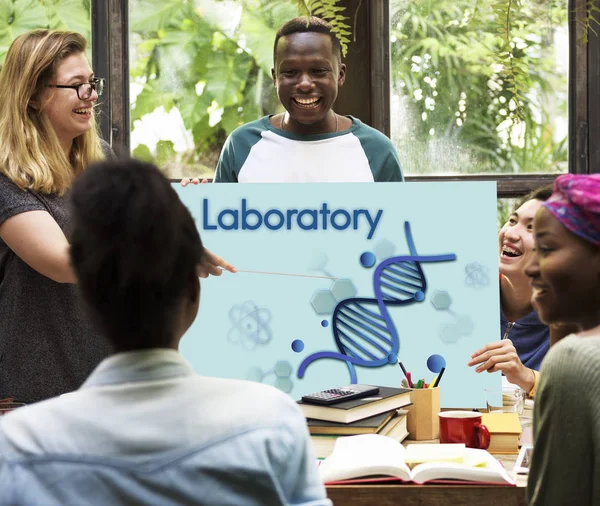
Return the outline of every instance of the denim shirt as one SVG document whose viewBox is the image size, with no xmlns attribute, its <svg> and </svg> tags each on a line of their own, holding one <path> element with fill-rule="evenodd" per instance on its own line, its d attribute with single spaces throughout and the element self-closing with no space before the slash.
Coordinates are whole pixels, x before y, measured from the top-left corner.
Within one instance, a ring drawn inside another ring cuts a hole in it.
<svg viewBox="0 0 600 506">
<path fill-rule="evenodd" d="M 104 360 L 78 391 L 13 411 L 0 419 L 0 505 L 166 505 L 185 504 L 237 506 L 274 505 L 331 506 L 318 473 L 304 418 L 295 402 L 287 395 L 269 386 L 243 381 L 198 376 L 175 350 L 156 349 L 114 355 Z"/>
</svg>

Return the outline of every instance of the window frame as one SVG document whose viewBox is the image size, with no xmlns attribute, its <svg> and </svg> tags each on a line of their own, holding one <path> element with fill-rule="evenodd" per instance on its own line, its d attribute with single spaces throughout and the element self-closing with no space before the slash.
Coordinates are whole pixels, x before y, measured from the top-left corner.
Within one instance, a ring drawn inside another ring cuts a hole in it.
<svg viewBox="0 0 600 506">
<path fill-rule="evenodd" d="M 129 62 L 128 39 L 129 30 L 128 9 L 128 0 L 92 0 L 91 7 L 92 35 L 92 63 L 95 73 L 106 77 L 105 97 L 99 105 L 100 111 L 99 127 L 103 138 L 108 142 L 118 154 L 130 155 L 130 115 L 129 92 Z"/>
<path fill-rule="evenodd" d="M 336 105 L 336 112 L 355 116 L 390 137 L 390 36 L 389 15 L 389 0 L 342 0 L 342 4 L 355 22 L 356 40 L 351 43 L 345 62 L 348 67 L 345 85 L 341 89 Z M 569 76 L 569 172 L 579 174 L 600 173 L 600 142 L 591 140 L 600 138 L 600 37 L 591 33 L 588 44 L 580 42 L 582 27 L 576 20 L 584 16 L 583 9 L 587 0 L 569 0 L 569 41 L 570 45 Z M 106 97 L 101 105 L 100 127 L 104 138 L 109 141 L 117 153 L 130 154 L 128 19 L 128 0 L 92 0 L 92 33 L 93 65 L 96 73 L 107 77 Z M 520 174 L 511 175 L 498 174 L 494 175 L 445 175 L 407 176 L 406 181 L 496 181 L 498 198 L 520 197 L 540 185 L 551 183 L 557 176 L 550 174 Z"/>
</svg>

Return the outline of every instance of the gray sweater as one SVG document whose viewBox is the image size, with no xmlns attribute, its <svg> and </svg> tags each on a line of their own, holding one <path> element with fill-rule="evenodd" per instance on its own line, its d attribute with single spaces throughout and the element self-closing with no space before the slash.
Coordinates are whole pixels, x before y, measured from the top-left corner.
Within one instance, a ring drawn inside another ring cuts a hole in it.
<svg viewBox="0 0 600 506">
<path fill-rule="evenodd" d="M 539 385 L 535 403 L 534 420 L 535 447 L 528 482 L 527 496 L 530 506 L 557 506 L 600 505 L 600 337 L 579 337 L 572 334 L 552 347 L 542 366 Z"/>
</svg>

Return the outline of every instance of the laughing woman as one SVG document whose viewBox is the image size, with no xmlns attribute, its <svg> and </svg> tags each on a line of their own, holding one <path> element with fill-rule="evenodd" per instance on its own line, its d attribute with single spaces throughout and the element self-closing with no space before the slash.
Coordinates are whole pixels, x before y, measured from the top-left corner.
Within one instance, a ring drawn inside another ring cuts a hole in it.
<svg viewBox="0 0 600 506">
<path fill-rule="evenodd" d="M 85 54 L 86 40 L 78 33 L 57 31 L 36 31 L 19 36 L 10 47 L 0 77 L 0 223 L 0 398 L 10 397 L 29 403 L 74 390 L 110 351 L 108 343 L 94 332 L 79 310 L 74 275 L 69 264 L 66 234 L 70 223 L 66 194 L 75 176 L 91 162 L 104 157 L 102 144 L 96 132 L 93 107 L 102 91 L 103 81 L 94 75 Z"/>
<path fill-rule="evenodd" d="M 95 77 L 86 56 L 86 41 L 80 34 L 72 32 L 39 30 L 22 35 L 11 44 L 0 76 L 0 399 L 8 396 L 28 404 L 76 389 L 102 359 L 111 351 L 108 342 L 94 331 L 80 309 L 74 284 L 76 280 L 69 262 L 67 241 L 70 219 L 67 196 L 73 180 L 93 161 L 103 158 L 110 150 L 97 134 L 93 110 L 104 85 L 103 79 Z M 234 270 L 229 264 L 209 252 L 208 261 L 199 267 L 199 275 L 220 274 L 219 267 Z"/>
<path fill-rule="evenodd" d="M 542 321 L 548 324 L 559 323 L 575 325 L 579 330 L 551 348 L 542 368 L 534 415 L 535 448 L 528 483 L 529 506 L 578 505 L 600 505 L 600 321 L 600 209 L 600 175 L 584 176 L 564 175 L 556 180 L 554 194 L 537 213 L 534 220 L 535 240 L 535 253 L 526 269 L 533 289 L 532 302 Z"/>
<path fill-rule="evenodd" d="M 501 371 L 511 383 L 518 385 L 532 396 L 535 392 L 538 371 L 550 345 L 550 328 L 541 322 L 531 304 L 531 288 L 524 269 L 532 253 L 534 244 L 533 233 L 533 218 L 544 202 L 552 193 L 551 186 L 545 186 L 534 191 L 524 199 L 499 232 L 500 299 L 501 340 L 490 343 L 472 355 L 468 365 L 476 367 L 476 373 Z"/>
</svg>

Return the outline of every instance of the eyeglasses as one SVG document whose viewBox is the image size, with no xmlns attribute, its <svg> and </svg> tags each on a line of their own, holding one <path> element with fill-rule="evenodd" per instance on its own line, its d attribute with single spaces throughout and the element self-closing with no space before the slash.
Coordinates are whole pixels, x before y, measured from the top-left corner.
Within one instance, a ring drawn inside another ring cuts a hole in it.
<svg viewBox="0 0 600 506">
<path fill-rule="evenodd" d="M 105 78 L 93 78 L 90 82 L 84 83 L 77 85 L 46 85 L 49 87 L 71 89 L 75 89 L 80 100 L 86 100 L 90 98 L 93 90 L 96 90 L 98 96 L 102 95 L 104 87 L 105 82 Z"/>
</svg>

